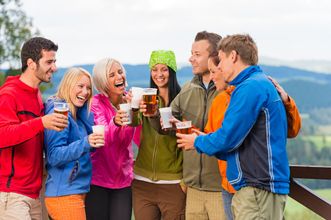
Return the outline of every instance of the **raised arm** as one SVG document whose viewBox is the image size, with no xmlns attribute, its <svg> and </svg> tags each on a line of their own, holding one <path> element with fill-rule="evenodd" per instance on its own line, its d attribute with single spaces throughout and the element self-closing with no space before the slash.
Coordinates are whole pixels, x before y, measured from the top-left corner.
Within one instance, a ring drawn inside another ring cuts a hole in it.
<svg viewBox="0 0 331 220">
<path fill-rule="evenodd" d="M 292 138 L 296 137 L 300 130 L 301 126 L 301 119 L 300 114 L 295 102 L 280 85 L 276 80 L 269 76 L 268 77 L 274 85 L 280 95 L 286 110 L 287 119 L 288 127 L 288 138 Z"/>
<path fill-rule="evenodd" d="M 125 146 L 126 142 L 131 141 L 135 128 L 130 126 L 122 126 L 115 124 L 114 119 L 116 115 L 116 111 L 111 109 L 106 109 L 109 108 L 102 103 L 95 100 L 93 100 L 92 103 L 91 110 L 94 114 L 94 123 L 96 124 L 100 124 L 105 125 L 105 140 L 106 146 L 113 146 L 113 143 L 117 142 L 121 140 Z"/>
</svg>

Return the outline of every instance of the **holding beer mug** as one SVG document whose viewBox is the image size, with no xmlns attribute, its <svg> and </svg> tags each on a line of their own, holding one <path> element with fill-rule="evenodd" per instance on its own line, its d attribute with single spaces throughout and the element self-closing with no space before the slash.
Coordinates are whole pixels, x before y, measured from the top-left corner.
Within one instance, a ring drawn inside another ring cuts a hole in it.
<svg viewBox="0 0 331 220">
<path fill-rule="evenodd" d="M 143 102 L 146 107 L 146 111 L 144 112 L 144 116 L 151 116 L 155 115 L 157 108 L 157 89 L 155 88 L 146 88 L 145 90 L 144 88 L 143 98 Z"/>
<path fill-rule="evenodd" d="M 191 121 L 183 121 L 185 122 L 180 122 L 176 123 L 176 133 L 185 134 L 191 134 L 192 132 L 192 125 Z"/>
<path fill-rule="evenodd" d="M 141 140 L 139 150 L 134 168 L 135 178 L 133 182 L 133 207 L 135 219 L 184 219 L 185 211 L 185 195 L 179 184 L 182 178 L 182 168 L 183 154 L 182 150 L 177 148 L 176 139 L 173 135 L 161 134 L 158 133 L 160 125 L 160 118 L 158 114 L 158 107 L 160 107 L 160 113 L 163 120 L 163 128 L 171 126 L 168 119 L 171 115 L 170 103 L 180 91 L 180 87 L 177 81 L 176 73 L 177 69 L 175 55 L 172 51 L 166 50 L 158 50 L 151 53 L 149 64 L 150 76 L 150 88 L 144 89 L 143 99 L 140 103 L 140 112 L 134 112 L 133 124 L 135 123 L 142 124 Z M 157 217 L 152 217 L 153 213 L 157 213 Z"/>
<path fill-rule="evenodd" d="M 184 147 L 188 145 L 192 146 L 194 145 L 194 141 L 197 136 L 202 135 L 206 135 L 205 133 L 200 131 L 192 125 L 191 121 L 184 121 L 182 122 L 177 122 L 176 125 L 176 132 L 178 147 L 183 149 L 186 150 L 188 150 Z"/>
<path fill-rule="evenodd" d="M 104 144 L 104 134 L 100 133 L 92 133 L 93 118 L 93 114 L 90 114 L 90 106 L 92 98 L 92 81 L 91 76 L 85 69 L 73 67 L 69 69 L 65 74 L 60 84 L 55 97 L 50 97 L 47 101 L 45 107 L 45 113 L 48 114 L 55 112 L 66 115 L 70 126 L 65 127 L 63 131 L 59 132 L 47 129 L 45 131 L 46 165 L 48 176 L 46 182 L 45 202 L 49 214 L 52 219 L 63 219 L 63 216 L 70 216 L 74 212 L 76 219 L 85 219 L 86 216 L 84 206 L 85 195 L 90 189 L 90 185 L 92 170 L 90 155 L 91 148 L 98 148 Z M 75 205 L 70 204 L 70 209 L 66 209 L 68 203 L 74 199 Z"/>
<path fill-rule="evenodd" d="M 62 114 L 66 116 L 68 116 L 68 114 L 69 108 L 68 103 L 67 103 L 64 101 L 55 101 L 54 104 L 54 112 L 57 113 Z"/>
</svg>

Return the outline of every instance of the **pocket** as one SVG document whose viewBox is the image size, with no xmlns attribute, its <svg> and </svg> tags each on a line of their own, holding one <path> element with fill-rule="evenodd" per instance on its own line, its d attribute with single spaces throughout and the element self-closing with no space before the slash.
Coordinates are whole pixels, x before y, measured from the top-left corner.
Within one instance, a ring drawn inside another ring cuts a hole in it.
<svg viewBox="0 0 331 220">
<path fill-rule="evenodd" d="M 79 162 L 80 161 L 76 160 L 72 169 L 69 176 L 69 183 L 71 183 L 75 180 L 78 175 L 80 167 Z"/>
</svg>

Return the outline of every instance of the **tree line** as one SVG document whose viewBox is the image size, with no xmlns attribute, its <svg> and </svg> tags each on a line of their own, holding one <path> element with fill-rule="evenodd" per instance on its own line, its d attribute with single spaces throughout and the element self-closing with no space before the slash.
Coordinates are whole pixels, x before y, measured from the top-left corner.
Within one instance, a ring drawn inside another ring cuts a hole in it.
<svg viewBox="0 0 331 220">
<path fill-rule="evenodd" d="M 331 146 L 326 146 L 319 148 L 311 141 L 304 140 L 299 137 L 288 141 L 287 152 L 290 164 L 295 165 L 316 165 L 331 166 Z M 331 180 L 319 180 L 307 179 L 303 179 L 299 181 L 308 187 L 312 189 L 316 189 L 331 188 Z"/>
</svg>

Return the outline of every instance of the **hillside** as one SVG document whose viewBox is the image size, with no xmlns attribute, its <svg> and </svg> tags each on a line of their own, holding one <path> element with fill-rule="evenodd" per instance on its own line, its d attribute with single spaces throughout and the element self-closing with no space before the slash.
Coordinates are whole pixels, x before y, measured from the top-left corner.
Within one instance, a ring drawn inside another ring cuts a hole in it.
<svg viewBox="0 0 331 220">
<path fill-rule="evenodd" d="M 269 66 L 261 65 L 261 68 L 269 75 L 277 79 L 280 83 L 296 101 L 297 104 L 301 112 L 308 113 L 317 108 L 331 108 L 331 99 L 327 98 L 327 94 L 331 94 L 331 75 L 302 70 L 283 66 L 278 67 L 276 66 Z M 124 65 L 126 70 L 129 87 L 135 86 L 146 87 L 148 86 L 150 77 L 148 65 L 142 65 Z M 55 93 L 57 86 L 61 79 L 67 68 L 59 68 L 53 77 L 53 87 L 44 93 L 44 99 L 50 95 Z M 180 84 L 182 85 L 191 79 L 193 75 L 190 67 L 183 67 L 176 73 Z M 93 65 L 80 65 L 90 72 L 92 72 Z"/>
<path fill-rule="evenodd" d="M 284 66 L 271 66 L 261 65 L 261 67 L 264 71 L 264 72 L 282 82 L 292 80 L 302 80 L 309 81 L 317 83 L 331 83 L 331 74 L 320 73 L 293 68 Z M 149 78 L 149 70 L 148 65 L 144 64 L 138 65 L 131 65 L 123 64 L 126 70 L 129 83 L 129 85 L 131 80 L 135 84 L 147 85 Z M 192 78 L 192 72 L 190 66 L 184 66 L 178 70 L 177 74 L 178 80 L 182 83 Z M 54 76 L 54 81 L 55 83 L 61 79 L 63 75 L 67 68 L 59 68 L 57 73 Z M 79 65 L 84 68 L 92 73 L 93 65 Z"/>
</svg>

